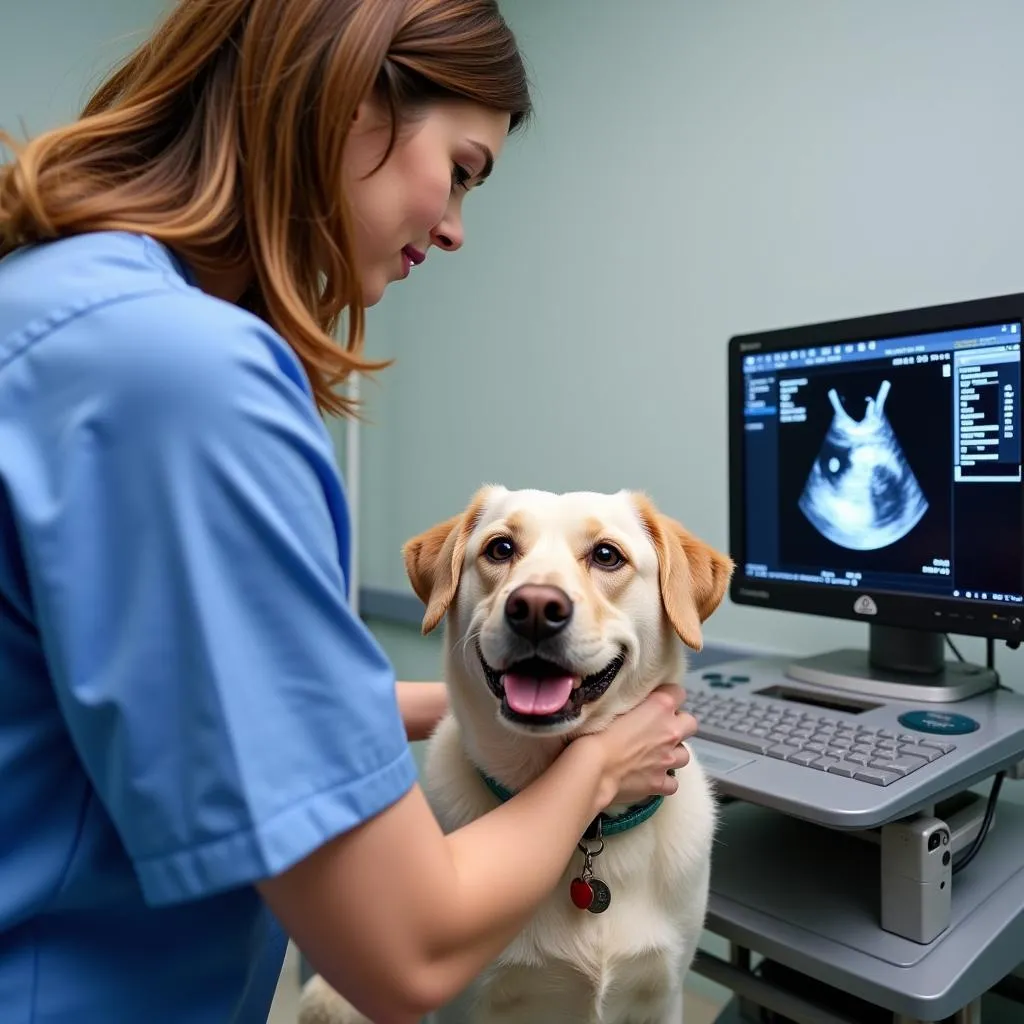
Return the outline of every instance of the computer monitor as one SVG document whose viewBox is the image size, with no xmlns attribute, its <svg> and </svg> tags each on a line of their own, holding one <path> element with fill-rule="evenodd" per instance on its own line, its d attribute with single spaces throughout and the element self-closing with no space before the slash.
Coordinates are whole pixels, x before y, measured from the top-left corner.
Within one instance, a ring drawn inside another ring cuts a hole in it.
<svg viewBox="0 0 1024 1024">
<path fill-rule="evenodd" d="M 985 666 L 945 658 L 944 639 L 950 632 L 1017 642 L 1024 639 L 1024 516 L 1021 433 L 1021 336 L 1024 331 L 1024 293 L 742 335 L 731 338 L 728 351 L 730 450 L 730 542 L 737 567 L 729 594 L 735 603 L 861 621 L 869 627 L 866 647 L 828 652 L 792 662 L 789 677 L 835 689 L 894 699 L 956 701 L 997 686 L 996 674 Z"/>
</svg>

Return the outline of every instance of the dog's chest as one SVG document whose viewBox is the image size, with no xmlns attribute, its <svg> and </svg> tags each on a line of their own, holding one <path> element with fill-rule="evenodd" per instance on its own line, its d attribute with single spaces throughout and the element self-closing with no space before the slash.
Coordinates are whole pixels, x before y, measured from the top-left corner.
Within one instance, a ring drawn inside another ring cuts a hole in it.
<svg viewBox="0 0 1024 1024">
<path fill-rule="evenodd" d="M 489 1024 L 570 1020 L 586 1024 L 644 1024 L 663 1021 L 678 998 L 682 972 L 699 937 L 701 912 L 688 913 L 687 904 L 701 888 L 701 878 L 686 879 L 686 866 L 666 860 L 654 867 L 653 848 L 660 838 L 652 828 L 639 827 L 634 835 L 609 836 L 603 853 L 593 860 L 594 876 L 605 881 L 611 893 L 611 905 L 601 915 L 579 910 L 570 900 L 569 884 L 582 865 L 582 854 L 575 858 L 560 883 L 529 924 L 482 977 L 478 991 L 481 1013 L 475 1020 Z"/>
<path fill-rule="evenodd" d="M 575 1024 L 662 1024 L 670 1019 L 676 1024 L 672 1011 L 678 1004 L 681 985 L 675 961 L 664 954 L 651 951 L 630 959 L 611 961 L 595 974 L 585 973 L 563 960 L 535 965 L 497 963 L 480 978 L 474 998 L 474 1011 L 471 1016 L 472 1024 L 552 1024 L 571 1021 Z"/>
<path fill-rule="evenodd" d="M 592 859 L 593 876 L 607 884 L 612 900 L 606 912 L 595 915 L 572 904 L 570 884 L 583 868 L 584 857 L 576 851 L 556 887 L 523 930 L 473 984 L 468 1018 L 437 1014 L 439 1024 L 457 1019 L 479 1024 L 660 1024 L 681 1019 L 681 979 L 691 960 L 703 926 L 714 814 L 709 790 L 697 765 L 681 778 L 680 792 L 666 801 L 653 817 L 626 832 L 606 837 L 603 851 Z M 454 732 L 445 729 L 436 737 L 427 772 L 427 792 L 446 832 L 462 826 L 493 807 L 493 799 L 456 746 Z M 537 840 L 523 837 L 523 857 Z"/>
</svg>

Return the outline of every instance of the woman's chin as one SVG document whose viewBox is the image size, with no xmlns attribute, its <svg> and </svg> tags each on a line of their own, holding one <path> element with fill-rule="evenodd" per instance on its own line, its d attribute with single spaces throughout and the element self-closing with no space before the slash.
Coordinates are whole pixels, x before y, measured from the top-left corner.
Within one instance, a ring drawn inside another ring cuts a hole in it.
<svg viewBox="0 0 1024 1024">
<path fill-rule="evenodd" d="M 365 271 L 361 279 L 362 292 L 362 303 L 365 308 L 374 307 L 382 298 L 389 285 L 393 283 L 393 279 L 386 273 L 378 269 Z"/>
</svg>

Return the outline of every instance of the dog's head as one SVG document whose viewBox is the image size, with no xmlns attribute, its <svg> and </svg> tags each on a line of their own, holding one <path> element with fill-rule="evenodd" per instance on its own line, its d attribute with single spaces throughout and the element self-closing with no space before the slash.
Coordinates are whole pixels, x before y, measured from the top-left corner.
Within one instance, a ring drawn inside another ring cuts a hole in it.
<svg viewBox="0 0 1024 1024">
<path fill-rule="evenodd" d="M 644 495 L 626 491 L 610 494 L 579 492 L 562 494 L 488 486 L 477 493 L 466 510 L 409 541 L 402 550 L 412 587 L 426 606 L 422 632 L 429 633 L 448 615 L 449 660 L 461 659 L 450 685 L 474 688 L 479 693 L 460 696 L 497 705 L 502 722 L 519 731 L 549 734 L 590 731 L 638 702 L 653 688 L 667 681 L 677 664 L 678 639 L 696 651 L 702 647 L 702 624 L 722 601 L 733 569 L 733 561 L 696 538 L 675 521 L 659 513 Z"/>
</svg>

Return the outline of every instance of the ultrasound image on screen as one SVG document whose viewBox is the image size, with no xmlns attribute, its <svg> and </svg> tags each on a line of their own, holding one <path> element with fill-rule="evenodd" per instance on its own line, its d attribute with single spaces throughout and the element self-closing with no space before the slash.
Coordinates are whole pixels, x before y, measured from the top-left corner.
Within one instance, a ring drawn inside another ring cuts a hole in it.
<svg viewBox="0 0 1024 1024">
<path fill-rule="evenodd" d="M 939 363 L 894 367 L 889 362 L 864 366 L 801 371 L 779 377 L 778 544 L 782 564 L 815 572 L 824 568 L 921 575 L 922 567 L 952 555 L 952 385 Z"/>
<path fill-rule="evenodd" d="M 844 548 L 864 551 L 885 548 L 902 539 L 922 520 L 929 504 L 885 412 L 885 404 L 891 389 L 891 380 L 885 379 L 875 395 L 864 395 L 862 410 L 845 408 L 836 389 L 832 387 L 827 393 L 834 414 L 799 501 L 799 507 L 810 522 L 825 538 Z M 904 401 L 910 400 L 905 388 Z"/>
</svg>

